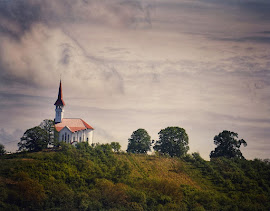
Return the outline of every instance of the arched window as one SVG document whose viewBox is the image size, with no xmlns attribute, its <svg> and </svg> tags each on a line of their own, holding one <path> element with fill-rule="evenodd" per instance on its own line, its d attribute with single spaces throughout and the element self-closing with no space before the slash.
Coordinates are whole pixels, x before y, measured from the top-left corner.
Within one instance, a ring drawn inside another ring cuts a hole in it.
<svg viewBox="0 0 270 211">
<path fill-rule="evenodd" d="M 69 135 L 68 133 L 68 142 L 70 140 Z"/>
<path fill-rule="evenodd" d="M 65 132 L 65 142 L 67 138 L 67 134 Z"/>
<path fill-rule="evenodd" d="M 62 135 L 62 141 L 64 141 L 64 135 Z"/>
</svg>

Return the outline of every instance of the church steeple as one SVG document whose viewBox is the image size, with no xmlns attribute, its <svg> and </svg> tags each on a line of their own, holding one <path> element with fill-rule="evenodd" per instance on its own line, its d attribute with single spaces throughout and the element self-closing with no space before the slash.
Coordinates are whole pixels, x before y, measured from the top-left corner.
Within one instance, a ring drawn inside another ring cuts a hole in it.
<svg viewBox="0 0 270 211">
<path fill-rule="evenodd" d="M 60 81 L 58 95 L 58 99 L 56 101 L 54 105 L 56 106 L 55 111 L 55 123 L 59 123 L 62 122 L 64 109 L 63 109 L 65 105 L 63 98 L 62 89 L 61 79 Z"/>
<path fill-rule="evenodd" d="M 57 106 L 61 105 L 59 106 L 65 106 L 64 100 L 63 99 L 62 88 L 61 79 L 60 82 L 58 95 L 58 98 L 55 103 L 54 105 Z"/>
</svg>

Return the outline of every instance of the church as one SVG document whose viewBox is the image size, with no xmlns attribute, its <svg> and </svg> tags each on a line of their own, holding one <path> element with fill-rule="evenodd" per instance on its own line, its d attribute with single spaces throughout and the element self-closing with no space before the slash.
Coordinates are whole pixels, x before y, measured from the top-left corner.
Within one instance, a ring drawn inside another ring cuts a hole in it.
<svg viewBox="0 0 270 211">
<path fill-rule="evenodd" d="M 59 89 L 58 93 L 58 97 L 54 105 L 55 105 L 55 127 L 56 129 L 59 133 L 59 141 L 63 141 L 67 143 L 74 144 L 82 142 L 86 142 L 90 144 L 94 143 L 93 142 L 93 130 L 95 129 L 83 120 L 79 118 L 63 118 L 64 114 L 64 109 L 65 103 L 63 99 L 62 88 L 61 79 L 60 81 Z"/>
</svg>

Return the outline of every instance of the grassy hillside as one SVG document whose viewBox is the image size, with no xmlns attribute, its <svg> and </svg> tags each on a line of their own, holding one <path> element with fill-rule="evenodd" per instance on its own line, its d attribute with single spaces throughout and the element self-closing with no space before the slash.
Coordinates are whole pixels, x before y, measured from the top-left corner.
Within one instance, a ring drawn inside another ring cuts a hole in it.
<svg viewBox="0 0 270 211">
<path fill-rule="evenodd" d="M 270 210 L 270 163 L 257 160 L 252 161 L 240 160 L 215 159 L 210 162 L 204 160 L 196 153 L 181 159 L 161 156 L 139 155 L 120 153 L 113 153 L 108 145 L 100 145 L 93 148 L 83 144 L 76 149 L 68 145 L 63 145 L 63 150 L 33 153 L 24 153 L 1 156 L 0 161 L 0 210 L 123 210 Z"/>
</svg>

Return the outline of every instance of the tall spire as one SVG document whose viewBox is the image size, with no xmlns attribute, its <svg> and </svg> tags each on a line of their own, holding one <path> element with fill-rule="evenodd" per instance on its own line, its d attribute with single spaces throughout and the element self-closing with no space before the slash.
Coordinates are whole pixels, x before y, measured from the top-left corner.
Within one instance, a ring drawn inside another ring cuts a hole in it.
<svg viewBox="0 0 270 211">
<path fill-rule="evenodd" d="M 55 123 L 59 123 L 62 122 L 64 110 L 65 103 L 64 102 L 62 92 L 62 88 L 61 79 L 60 82 L 58 94 L 58 98 L 55 103 L 56 104 L 54 104 L 56 108 L 55 109 Z"/>
<path fill-rule="evenodd" d="M 65 106 L 64 100 L 63 99 L 62 88 L 61 79 L 60 81 L 59 90 L 58 94 L 58 98 L 55 103 L 54 105 L 57 106 Z"/>
</svg>

